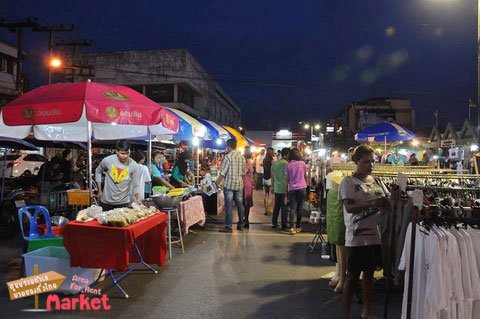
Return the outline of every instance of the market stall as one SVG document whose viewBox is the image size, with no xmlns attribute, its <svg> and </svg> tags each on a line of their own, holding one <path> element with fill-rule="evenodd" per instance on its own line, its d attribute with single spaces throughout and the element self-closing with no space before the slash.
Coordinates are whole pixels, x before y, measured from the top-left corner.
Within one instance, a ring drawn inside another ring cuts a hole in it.
<svg viewBox="0 0 480 319">
<path fill-rule="evenodd" d="M 367 127 L 355 135 L 355 140 L 360 141 L 374 143 L 380 143 L 384 144 L 384 152 L 387 148 L 387 143 L 402 141 L 407 141 L 412 140 L 416 138 L 415 134 L 409 130 L 395 123 L 379 123 Z"/>
<path fill-rule="evenodd" d="M 206 216 L 202 198 L 203 197 L 196 195 L 185 201 L 180 202 L 179 207 L 181 223 L 181 228 L 184 235 L 187 235 L 189 232 L 189 228 L 194 225 L 198 223 L 202 227 L 204 225 L 206 220 Z"/>
<path fill-rule="evenodd" d="M 165 229 L 167 225 L 167 214 L 159 212 L 125 227 L 116 227 L 100 224 L 98 218 L 87 222 L 77 221 L 69 222 L 64 229 L 64 245 L 70 256 L 71 267 L 75 267 L 105 269 L 106 273 L 100 276 L 110 276 L 116 287 L 128 298 L 128 295 L 117 282 L 123 278 L 140 265 L 144 265 L 154 273 L 157 273 L 149 264 L 156 264 L 162 267 L 165 265 L 165 261 L 167 246 Z M 115 270 L 127 272 L 118 277 L 113 276 Z M 132 262 L 139 262 L 128 270 L 128 264 Z"/>
</svg>

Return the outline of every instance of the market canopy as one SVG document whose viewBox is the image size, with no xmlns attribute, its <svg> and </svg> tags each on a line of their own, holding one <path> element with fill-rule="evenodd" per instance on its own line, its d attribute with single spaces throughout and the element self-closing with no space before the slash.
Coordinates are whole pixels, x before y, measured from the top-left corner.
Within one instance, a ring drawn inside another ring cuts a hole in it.
<svg viewBox="0 0 480 319">
<path fill-rule="evenodd" d="M 250 138 L 246 136 L 244 136 L 247 141 L 248 142 L 250 146 L 262 147 L 266 147 L 266 144 L 259 142 Z"/>
<path fill-rule="evenodd" d="M 21 139 L 2 137 L 0 137 L 0 148 L 13 149 L 28 150 L 32 150 L 39 151 L 38 147 L 28 142 Z"/>
<path fill-rule="evenodd" d="M 237 150 L 238 148 L 245 149 L 248 145 L 249 147 L 249 143 L 248 142 L 242 134 L 236 130 L 228 126 L 223 126 L 237 141 Z"/>
<path fill-rule="evenodd" d="M 369 126 L 355 135 L 355 141 L 371 141 L 379 143 L 395 142 L 400 141 L 411 140 L 416 138 L 415 134 L 409 130 L 395 123 L 380 123 Z"/>
<path fill-rule="evenodd" d="M 91 122 L 94 137 L 99 140 L 109 140 L 129 138 L 147 135 L 149 131 L 153 134 L 172 134 L 178 131 L 178 119 L 158 104 L 132 89 L 124 86 L 89 82 L 61 83 L 42 86 L 23 95 L 4 106 L 0 118 L 0 136 L 19 138 L 24 138 L 33 133 L 36 139 L 41 140 L 72 141 L 85 142 L 91 138 L 88 134 L 88 123 Z"/>
<path fill-rule="evenodd" d="M 226 150 L 226 142 L 232 135 L 225 129 L 219 125 L 211 121 L 205 120 L 198 117 L 198 121 L 205 125 L 207 129 L 207 133 L 203 140 L 200 141 L 200 147 L 213 149 L 220 150 Z"/>
<path fill-rule="evenodd" d="M 184 112 L 177 109 L 169 108 L 165 108 L 178 118 L 178 132 L 173 135 L 173 140 L 179 140 L 186 141 L 191 140 L 195 138 L 202 138 L 206 135 L 207 129 L 205 125 L 204 125 L 196 119 L 189 115 Z M 168 137 L 164 138 L 168 140 Z"/>
</svg>

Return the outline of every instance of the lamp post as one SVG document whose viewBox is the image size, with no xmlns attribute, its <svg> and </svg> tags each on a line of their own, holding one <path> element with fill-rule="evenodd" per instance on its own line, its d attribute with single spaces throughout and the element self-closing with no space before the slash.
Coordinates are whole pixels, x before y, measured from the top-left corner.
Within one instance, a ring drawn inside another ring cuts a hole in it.
<svg viewBox="0 0 480 319">
<path fill-rule="evenodd" d="M 307 123 L 307 124 L 304 125 L 304 127 L 306 130 L 310 129 L 310 139 L 312 142 L 313 145 L 312 136 L 313 138 L 314 129 L 317 130 L 319 130 L 321 128 L 320 124 L 313 124 L 311 125 Z"/>
</svg>

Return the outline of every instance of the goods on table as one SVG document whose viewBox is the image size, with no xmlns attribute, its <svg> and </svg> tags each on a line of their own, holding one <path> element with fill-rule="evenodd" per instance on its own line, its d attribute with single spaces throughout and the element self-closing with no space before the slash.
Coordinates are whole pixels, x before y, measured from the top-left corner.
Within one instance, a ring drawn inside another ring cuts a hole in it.
<svg viewBox="0 0 480 319">
<path fill-rule="evenodd" d="M 167 196 L 173 197 L 177 196 L 181 196 L 185 194 L 186 192 L 184 188 L 177 188 L 170 190 L 167 194 Z"/>
<path fill-rule="evenodd" d="M 158 210 L 154 207 L 146 208 L 148 207 L 137 205 L 132 208 L 118 208 L 98 214 L 96 218 L 98 222 L 104 225 L 116 227 L 125 227 L 158 213 Z"/>
<path fill-rule="evenodd" d="M 168 188 L 164 186 L 154 186 L 152 190 L 153 190 L 153 195 L 164 195 L 168 192 Z"/>
</svg>

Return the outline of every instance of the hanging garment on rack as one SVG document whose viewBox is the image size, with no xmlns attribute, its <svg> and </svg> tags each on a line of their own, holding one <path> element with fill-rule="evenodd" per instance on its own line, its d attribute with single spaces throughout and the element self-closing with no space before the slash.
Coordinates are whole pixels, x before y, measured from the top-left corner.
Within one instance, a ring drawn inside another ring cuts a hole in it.
<svg viewBox="0 0 480 319">
<path fill-rule="evenodd" d="M 480 231 L 470 227 L 466 230 L 471 236 L 473 244 L 473 247 L 475 254 L 477 265 L 478 268 L 480 265 Z M 475 300 L 473 306 L 473 313 L 476 317 L 480 318 L 480 300 Z"/>
<path fill-rule="evenodd" d="M 394 270 L 393 268 L 394 283 L 398 286 L 403 285 L 404 273 L 403 271 L 398 270 L 406 237 L 407 229 L 412 219 L 413 203 L 412 201 L 401 200 L 397 205 L 396 217 L 395 222 L 395 248 L 393 258 L 393 262 Z"/>
<path fill-rule="evenodd" d="M 402 307 L 402 319 L 407 319 L 407 307 L 408 285 L 409 275 L 413 276 L 411 318 L 424 318 L 424 297 L 421 293 L 425 291 L 426 285 L 426 277 L 425 275 L 426 269 L 424 245 L 423 243 L 426 236 L 425 232 L 420 229 L 422 227 L 417 227 L 416 234 L 414 262 L 413 275 L 408 267 L 410 263 L 410 256 L 411 244 L 410 240 L 412 231 L 411 223 L 407 228 L 406 238 L 403 251 L 400 262 L 399 269 L 405 271 L 405 280 Z"/>
<path fill-rule="evenodd" d="M 447 228 L 432 225 L 429 230 L 419 225 L 416 232 L 414 268 L 413 272 L 412 309 L 411 318 L 434 319 L 476 319 L 480 318 L 480 312 L 477 307 L 480 307 L 480 275 L 478 266 L 480 259 L 480 231 L 472 228 L 463 229 Z M 408 228 L 399 268 L 406 271 L 405 277 L 404 294 L 402 309 L 402 318 L 406 318 L 407 304 L 409 270 L 411 227 L 411 223 Z"/>
<path fill-rule="evenodd" d="M 332 190 L 328 190 L 327 197 L 327 241 L 332 244 L 336 245 L 345 246 L 345 226 L 343 212 L 343 204 L 338 199 L 338 191 Z"/>
</svg>

